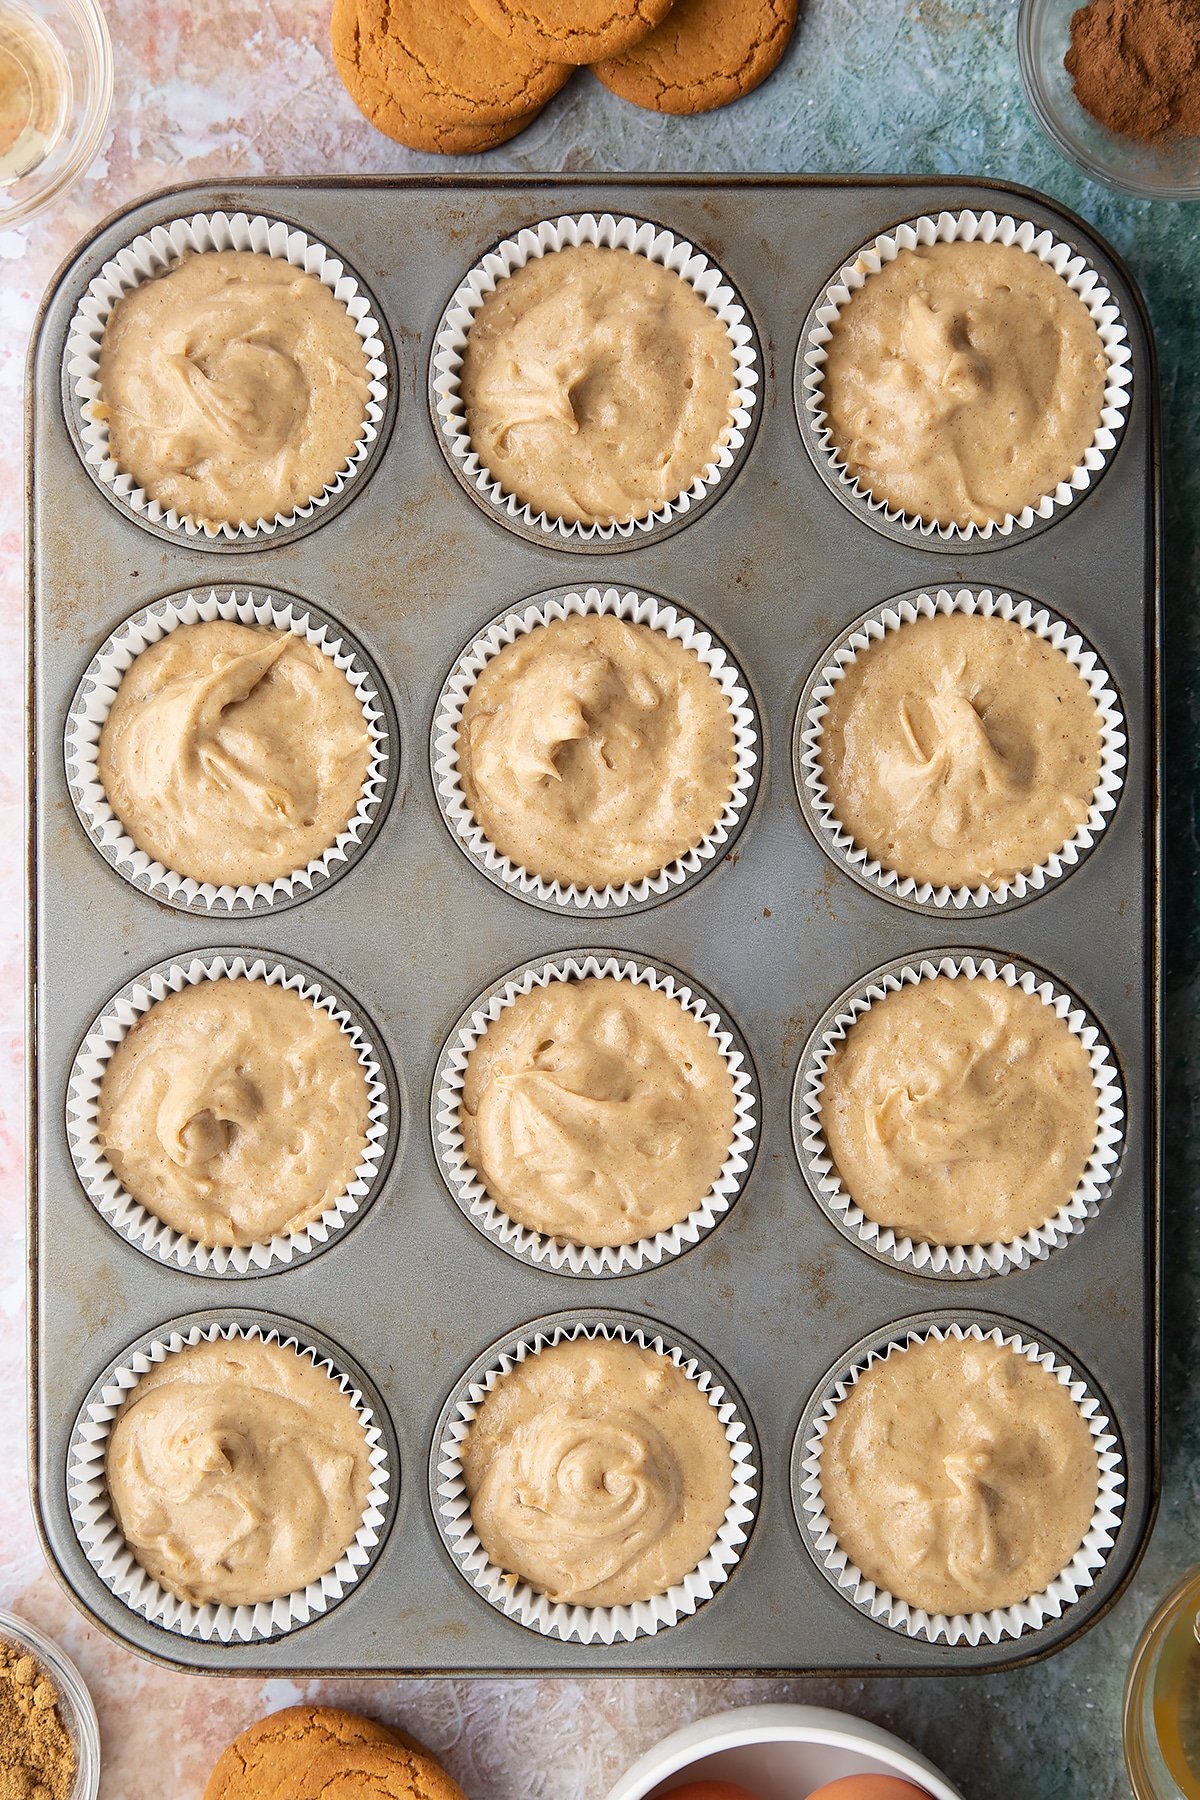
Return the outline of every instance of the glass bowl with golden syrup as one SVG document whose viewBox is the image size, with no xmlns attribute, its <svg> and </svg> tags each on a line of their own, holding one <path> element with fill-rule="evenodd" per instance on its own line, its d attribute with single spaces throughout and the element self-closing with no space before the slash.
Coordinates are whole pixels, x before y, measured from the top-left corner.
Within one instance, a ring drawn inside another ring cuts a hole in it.
<svg viewBox="0 0 1200 1800">
<path fill-rule="evenodd" d="M 1166 1596 L 1147 1624 L 1134 1651 L 1125 1688 L 1123 1722 L 1124 1754 L 1135 1800 L 1194 1800 L 1200 1793 L 1200 1568 L 1194 1569 Z"/>
</svg>

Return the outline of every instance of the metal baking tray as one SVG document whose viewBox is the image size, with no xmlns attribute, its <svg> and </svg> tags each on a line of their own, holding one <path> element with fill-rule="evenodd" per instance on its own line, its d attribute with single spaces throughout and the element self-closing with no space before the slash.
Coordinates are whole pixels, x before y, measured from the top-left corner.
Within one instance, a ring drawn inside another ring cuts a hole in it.
<svg viewBox="0 0 1200 1800">
<path fill-rule="evenodd" d="M 642 176 L 256 182 L 180 188 L 128 207 L 93 234 L 50 286 L 31 351 L 28 408 L 30 794 L 30 1180 L 32 1485 L 48 1558 L 92 1621 L 138 1651 L 176 1666 L 239 1673 L 913 1672 L 1011 1665 L 1054 1650 L 1094 1622 L 1129 1580 L 1150 1529 L 1158 1485 L 1159 1044 L 1159 442 L 1154 349 L 1142 302 L 1118 260 L 1079 220 L 1029 191 L 969 180 Z M 857 246 L 906 217 L 960 207 L 1016 211 L 1082 248 L 1120 299 L 1133 347 L 1134 397 L 1122 443 L 1100 482 L 1047 531 L 956 557 L 890 541 L 837 503 L 802 446 L 793 400 L 793 361 L 808 308 L 822 285 Z M 761 420 L 744 467 L 712 507 L 666 540 L 574 558 L 504 530 L 465 496 L 444 462 L 427 409 L 428 359 L 441 309 L 466 270 L 497 240 L 538 219 L 589 209 L 657 220 L 711 254 L 744 294 L 763 346 Z M 379 300 L 395 350 L 396 425 L 371 477 L 321 528 L 231 557 L 142 529 L 106 502 L 79 462 L 63 414 L 62 353 L 75 302 L 103 261 L 151 224 L 216 208 L 259 212 L 298 224 L 343 256 Z M 875 965 L 944 945 L 1003 952 L 1044 967 L 1087 1002 L 1113 1042 L 1127 1097 L 1127 1139 L 1112 1191 L 1081 1236 L 1030 1269 L 981 1282 L 936 1282 L 882 1263 L 845 1241 L 807 1193 L 790 1139 L 790 1090 L 805 1037 L 833 998 Z M 343 620 L 376 661 L 394 700 L 403 751 L 399 791 L 375 843 L 336 886 L 281 914 L 204 918 L 166 908 L 121 879 L 85 838 L 65 785 L 62 738 L 67 704 L 94 650 L 119 621 L 161 594 L 209 586 L 287 590 Z M 845 623 L 892 594 L 956 581 L 1011 588 L 1045 601 L 1082 629 L 1116 678 L 1130 734 L 1126 791 L 1094 854 L 1050 891 L 1009 912 L 917 914 L 865 891 L 831 864 L 801 817 L 788 754 L 797 703 L 814 663 Z M 1129 1487 L 1116 1547 L 1086 1596 L 1034 1636 L 951 1650 L 873 1623 L 830 1587 L 799 1540 L 788 1483 L 794 1434 L 813 1390 L 848 1347 L 894 1320 L 944 1309 L 999 1315 L 1061 1344 L 1102 1389 L 1123 1443 Z M 764 771 L 753 813 L 734 850 L 691 888 L 635 915 L 555 916 L 497 890 L 466 861 L 437 812 L 428 759 L 430 721 L 441 684 L 465 639 L 503 607 L 569 582 L 635 586 L 679 603 L 727 640 L 756 692 L 764 728 Z M 496 1612 L 460 1576 L 434 1528 L 427 1486 L 431 1440 L 446 1396 L 483 1349 L 528 1320 L 596 1305 L 674 1327 L 710 1351 L 743 1393 L 762 1450 L 760 1509 L 749 1545 L 727 1585 L 691 1619 L 634 1643 L 586 1647 L 539 1636 Z M 164 1268 L 118 1237 L 85 1199 L 70 1158 L 62 1111 L 68 1070 L 81 1036 L 109 996 L 143 968 L 189 950 L 245 944 L 301 959 L 343 984 L 380 1027 L 398 1072 L 401 1112 L 396 1157 L 382 1194 L 324 1255 L 293 1268 L 234 1283 Z M 367 1578 L 323 1618 L 276 1640 L 228 1647 L 179 1639 L 123 1607 L 89 1568 L 67 1514 L 64 1461 L 74 1418 L 95 1377 L 121 1349 L 169 1318 L 213 1311 L 284 1315 L 346 1349 L 384 1395 L 402 1474 L 389 1538 Z M 738 1204 L 696 1249 L 662 1267 L 601 1283 L 573 1280 L 505 1256 L 465 1219 L 438 1175 L 429 1130 L 429 1087 L 446 1034 L 474 996 L 527 958 L 598 942 L 685 970 L 726 1008 L 752 1047 L 764 1113 L 755 1168 Z"/>
</svg>

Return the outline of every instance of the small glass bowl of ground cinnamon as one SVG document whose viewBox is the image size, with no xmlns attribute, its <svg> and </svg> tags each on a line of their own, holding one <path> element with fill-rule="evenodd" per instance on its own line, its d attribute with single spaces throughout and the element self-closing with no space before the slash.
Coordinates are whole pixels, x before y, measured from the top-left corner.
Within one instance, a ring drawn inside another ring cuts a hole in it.
<svg viewBox="0 0 1200 1800">
<path fill-rule="evenodd" d="M 91 1698 L 77 1670 L 55 1643 L 21 1617 L 0 1610 L 0 1796 L 5 1800 L 95 1800 L 99 1790 L 100 1756 L 99 1728 Z"/>
<path fill-rule="evenodd" d="M 1022 0 L 1018 26 L 1018 54 L 1027 97 L 1037 120 L 1057 147 L 1090 176 L 1114 189 L 1152 199 L 1200 198 L 1200 7 L 1192 0 Z"/>
</svg>

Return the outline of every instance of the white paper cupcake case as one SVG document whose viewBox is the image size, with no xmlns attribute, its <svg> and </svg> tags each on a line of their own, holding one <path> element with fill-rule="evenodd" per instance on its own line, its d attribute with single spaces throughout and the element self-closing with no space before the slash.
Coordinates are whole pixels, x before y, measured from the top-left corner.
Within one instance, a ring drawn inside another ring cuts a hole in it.
<svg viewBox="0 0 1200 1800">
<path fill-rule="evenodd" d="M 91 1026 L 76 1055 L 69 1076 L 65 1110 L 66 1130 L 72 1158 L 85 1193 L 104 1219 L 135 1248 L 171 1267 L 208 1276 L 248 1277 L 296 1265 L 325 1248 L 369 1207 L 381 1188 L 393 1155 L 395 1133 L 392 1090 L 384 1060 L 356 1007 L 302 964 L 255 951 L 207 950 L 153 967 L 129 983 L 107 1003 Z M 363 1070 L 368 1096 L 367 1142 L 347 1191 L 307 1226 L 254 1246 L 206 1246 L 178 1233 L 130 1195 L 119 1182 L 100 1144 L 97 1123 L 101 1084 L 109 1060 L 135 1023 L 157 1002 L 188 987 L 219 980 L 261 981 L 293 991 L 330 1016 L 351 1041 Z"/>
<path fill-rule="evenodd" d="M 748 682 L 728 650 L 708 628 L 654 594 L 592 586 L 581 590 L 566 588 L 549 591 L 493 619 L 462 651 L 441 689 L 431 733 L 434 788 L 440 812 L 457 843 L 487 877 L 520 898 L 546 909 L 581 913 L 648 908 L 697 881 L 733 845 L 749 815 L 759 783 L 761 729 Z M 655 873 L 637 881 L 594 887 L 547 880 L 518 865 L 494 846 L 472 814 L 460 780 L 458 741 L 462 714 L 473 687 L 486 665 L 508 645 L 553 621 L 583 615 L 607 615 L 659 631 L 691 651 L 718 684 L 729 705 L 734 737 L 734 773 L 730 797 L 711 831 L 699 843 Z"/>
<path fill-rule="evenodd" d="M 432 1109 L 434 1147 L 440 1171 L 460 1209 L 478 1229 L 510 1254 L 534 1265 L 568 1275 L 598 1277 L 627 1275 L 665 1263 L 701 1241 L 733 1206 L 748 1178 L 757 1145 L 757 1089 L 749 1049 L 704 992 L 676 971 L 643 963 L 620 953 L 588 950 L 523 965 L 480 996 L 459 1022 L 439 1057 L 434 1079 Z M 466 1158 L 461 1123 L 461 1098 L 469 1056 L 490 1025 L 520 997 L 556 982 L 577 981 L 593 977 L 641 984 L 672 997 L 689 1014 L 705 1026 L 729 1069 L 734 1099 L 734 1123 L 729 1149 L 711 1189 L 683 1220 L 668 1229 L 625 1245 L 597 1247 L 561 1242 L 518 1223 L 501 1209 Z"/>
<path fill-rule="evenodd" d="M 75 1423 L 68 1452 L 67 1469 L 68 1500 L 74 1529 L 91 1567 L 119 1600 L 153 1624 L 184 1637 L 234 1645 L 278 1637 L 328 1612 L 355 1586 L 377 1555 L 386 1534 L 393 1476 L 379 1403 L 365 1391 L 358 1378 L 339 1367 L 338 1357 L 313 1346 L 302 1326 L 236 1323 L 217 1319 L 207 1322 L 181 1321 L 127 1349 L 94 1386 Z M 137 1562 L 122 1536 L 109 1501 L 105 1471 L 108 1440 L 116 1414 L 141 1377 L 172 1354 L 199 1343 L 239 1338 L 258 1339 L 306 1354 L 349 1398 L 362 1424 L 367 1441 L 372 1478 L 366 1510 L 353 1542 L 330 1571 L 308 1586 L 273 1601 L 239 1606 L 211 1603 L 200 1606 L 167 1593 Z"/>
<path fill-rule="evenodd" d="M 758 1504 L 758 1452 L 743 1404 L 726 1375 L 708 1367 L 705 1352 L 657 1326 L 644 1326 L 628 1315 L 560 1315 L 535 1323 L 493 1349 L 457 1386 L 446 1405 L 434 1442 L 431 1486 L 436 1523 L 449 1552 L 463 1575 L 493 1607 L 525 1628 L 559 1640 L 610 1645 L 652 1635 L 695 1613 L 729 1578 L 750 1535 Z M 705 1394 L 723 1425 L 733 1464 L 733 1482 L 729 1503 L 712 1548 L 696 1569 L 664 1594 L 628 1606 L 594 1607 L 557 1602 L 489 1562 L 472 1524 L 460 1457 L 461 1446 L 483 1400 L 505 1374 L 545 1348 L 582 1338 L 632 1343 L 667 1356 Z"/>
<path fill-rule="evenodd" d="M 819 469 L 836 492 L 867 521 L 891 535 L 912 536 L 931 548 L 982 549 L 998 538 L 1009 539 L 1052 520 L 1090 488 L 1111 459 L 1126 420 L 1131 397 L 1132 365 L 1128 335 L 1115 299 L 1084 255 L 1031 222 L 987 211 L 981 214 L 968 211 L 920 217 L 882 234 L 851 257 L 830 282 L 811 311 L 802 334 L 796 372 L 796 402 L 805 441 Z M 983 526 L 946 524 L 903 512 L 872 494 L 847 468 L 833 441 L 826 414 L 823 383 L 832 326 L 840 311 L 879 269 L 905 249 L 951 241 L 998 243 L 1019 248 L 1053 269 L 1085 305 L 1098 330 L 1107 361 L 1107 375 L 1100 420 L 1091 444 L 1069 477 L 1035 503 Z"/>
<path fill-rule="evenodd" d="M 841 998 L 815 1029 L 800 1061 L 793 1099 L 793 1134 L 802 1170 L 817 1202 L 845 1235 L 871 1252 L 919 1274 L 981 1278 L 1028 1266 L 1082 1231 L 1107 1194 L 1122 1147 L 1125 1103 L 1110 1047 L 1096 1023 L 1074 997 L 1031 966 L 985 955 L 933 950 L 918 962 L 894 963 L 874 972 Z M 1073 1194 L 1047 1222 L 1010 1241 L 947 1245 L 915 1240 L 867 1217 L 844 1189 L 821 1127 L 821 1105 L 828 1062 L 858 1019 L 888 993 L 933 978 L 993 981 L 1036 996 L 1064 1022 L 1088 1052 L 1096 1098 L 1097 1120 L 1093 1150 Z"/>
<path fill-rule="evenodd" d="M 153 226 L 105 263 L 80 300 L 67 337 L 65 393 L 72 436 L 90 475 L 138 523 L 180 535 L 201 548 L 253 548 L 261 541 L 278 541 L 296 528 L 335 511 L 381 443 L 388 400 L 388 355 L 371 299 L 356 276 L 323 245 L 284 221 L 216 212 Z M 151 499 L 111 456 L 107 422 L 97 413 L 100 405 L 99 358 L 105 326 L 118 300 L 145 281 L 160 274 L 185 254 L 232 250 L 265 254 L 315 276 L 345 306 L 363 346 L 369 385 L 365 414 L 354 450 L 334 479 L 300 508 L 249 524 L 202 524 Z"/>
<path fill-rule="evenodd" d="M 1124 781 L 1126 736 L 1124 718 L 1113 680 L 1085 638 L 1051 609 L 1019 593 L 967 588 L 914 591 L 895 597 L 856 621 L 832 646 L 810 678 L 798 709 L 793 749 L 794 775 L 802 810 L 820 845 L 840 867 L 863 885 L 913 909 L 932 912 L 947 908 L 1001 910 L 1037 896 L 1076 867 L 1093 847 L 1113 813 Z M 995 887 L 939 887 L 904 876 L 867 854 L 838 820 L 828 794 L 821 765 L 823 726 L 835 685 L 852 663 L 882 637 L 920 618 L 956 613 L 996 617 L 1031 631 L 1060 651 L 1083 678 L 1097 707 L 1101 726 L 1100 770 L 1088 815 L 1065 844 L 1040 864 Z"/>
<path fill-rule="evenodd" d="M 1115 1542 L 1124 1500 L 1125 1478 L 1119 1440 L 1090 1385 L 1050 1348 L 992 1321 L 961 1323 L 944 1319 L 937 1323 L 900 1324 L 882 1336 L 879 1345 L 850 1360 L 824 1382 L 802 1421 L 793 1452 L 792 1487 L 797 1520 L 811 1554 L 828 1581 L 861 1611 L 894 1631 L 948 1645 L 993 1643 L 1039 1630 L 1092 1587 Z M 1012 1607 L 968 1614 L 930 1614 L 877 1586 L 852 1564 L 839 1545 L 822 1503 L 820 1469 L 823 1444 L 832 1415 L 860 1376 L 871 1365 L 926 1339 L 1003 1343 L 1052 1374 L 1068 1389 L 1091 1433 L 1098 1462 L 1098 1494 L 1090 1526 L 1078 1551 L 1060 1575 L 1043 1590 Z"/>
<path fill-rule="evenodd" d="M 662 535 L 707 506 L 741 461 L 751 441 L 756 417 L 759 377 L 757 341 L 748 310 L 727 276 L 700 251 L 659 225 L 630 217 L 588 213 L 542 221 L 501 242 L 469 271 L 450 300 L 438 327 L 430 369 L 430 408 L 444 453 L 462 485 L 492 517 L 524 535 L 570 551 L 620 549 L 631 539 Z M 676 272 L 694 289 L 727 328 L 736 374 L 731 423 L 715 458 L 684 492 L 655 512 L 623 524 L 587 525 L 536 512 L 502 487 L 472 448 L 459 386 L 463 353 L 473 317 L 499 282 L 532 260 L 579 244 L 629 250 Z"/>
<path fill-rule="evenodd" d="M 67 782 L 75 808 L 90 840 L 119 875 L 155 898 L 177 908 L 218 917 L 275 910 L 312 896 L 347 870 L 381 826 L 397 779 L 398 739 L 382 680 L 362 650 L 342 627 L 307 603 L 283 593 L 203 589 L 167 596 L 126 619 L 97 651 L 80 682 L 68 712 L 64 744 Z M 138 847 L 110 806 L 98 770 L 100 735 L 124 675 L 141 652 L 180 626 L 223 620 L 288 632 L 319 648 L 345 676 L 360 704 L 371 741 L 371 758 L 355 812 L 323 853 L 289 875 L 251 885 L 212 884 L 169 869 Z"/>
</svg>

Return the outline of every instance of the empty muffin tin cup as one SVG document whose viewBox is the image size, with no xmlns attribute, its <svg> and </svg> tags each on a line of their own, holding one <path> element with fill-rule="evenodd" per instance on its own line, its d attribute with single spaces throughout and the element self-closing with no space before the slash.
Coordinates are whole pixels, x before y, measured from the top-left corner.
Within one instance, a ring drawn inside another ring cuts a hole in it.
<svg viewBox="0 0 1200 1800">
<path fill-rule="evenodd" d="M 70 1440 L 67 1462 L 68 1499 L 73 1526 L 90 1566 L 118 1600 L 152 1624 L 182 1637 L 234 1645 L 278 1638 L 326 1614 L 354 1588 L 378 1557 L 390 1526 L 397 1464 L 391 1430 L 378 1395 L 349 1358 L 302 1325 L 253 1313 L 240 1319 L 199 1315 L 165 1324 L 121 1353 L 94 1384 L 78 1414 Z M 280 1345 L 310 1359 L 348 1397 L 362 1426 L 369 1452 L 371 1484 L 364 1513 L 354 1538 L 332 1569 L 308 1586 L 271 1601 L 243 1605 L 190 1603 L 169 1593 L 136 1561 L 118 1526 L 108 1494 L 106 1468 L 108 1442 L 118 1411 L 143 1376 L 175 1353 L 200 1343 L 240 1339 Z"/>
<path fill-rule="evenodd" d="M 67 1138 L 77 1175 L 89 1200 L 109 1225 L 134 1248 L 170 1267 L 206 1276 L 243 1277 L 294 1267 L 326 1249 L 359 1220 L 380 1192 L 392 1160 L 398 1128 L 399 1104 L 394 1072 L 376 1034 L 354 1001 L 328 979 L 296 961 L 250 950 L 214 949 L 158 964 L 136 977 L 111 998 L 91 1025 L 74 1059 L 68 1081 L 65 1112 Z M 368 1096 L 366 1142 L 347 1190 L 304 1227 L 249 1246 L 207 1246 L 178 1232 L 129 1194 L 113 1171 L 99 1139 L 98 1116 L 101 1087 L 108 1062 L 129 1031 L 161 1000 L 188 987 L 221 980 L 260 982 L 290 990 L 329 1016 L 347 1036 L 358 1057 Z"/>
<path fill-rule="evenodd" d="M 1016 540 L 1053 522 L 1097 481 L 1117 448 L 1131 400 L 1132 360 L 1128 334 L 1115 299 L 1084 254 L 1026 219 L 967 211 L 922 216 L 893 228 L 858 250 L 831 279 L 811 309 L 801 335 L 795 370 L 795 402 L 803 440 L 821 477 L 839 499 L 874 528 L 896 540 L 944 551 L 980 550 Z M 870 492 L 848 469 L 829 426 L 824 388 L 827 349 L 837 317 L 875 273 L 905 250 L 955 241 L 1013 245 L 1053 269 L 1084 304 L 1097 329 L 1107 363 L 1100 420 L 1080 462 L 1055 488 L 1014 514 L 1010 512 L 982 525 L 949 523 L 908 513 Z"/>
<path fill-rule="evenodd" d="M 481 508 L 501 524 L 529 540 L 576 553 L 615 550 L 667 536 L 705 511 L 736 473 L 749 448 L 758 416 L 759 354 L 756 334 L 745 302 L 723 271 L 695 246 L 655 223 L 626 216 L 584 213 L 539 222 L 498 243 L 467 273 L 449 302 L 438 327 L 429 370 L 429 403 L 438 441 L 456 479 Z M 464 351 L 474 316 L 499 283 L 532 260 L 580 244 L 627 250 L 673 271 L 689 284 L 726 328 L 734 364 L 730 423 L 711 461 L 686 490 L 653 512 L 624 523 L 586 524 L 537 512 L 501 485 L 472 446 L 460 384 Z"/>
<path fill-rule="evenodd" d="M 64 378 L 64 405 L 72 439 L 87 471 L 104 494 L 136 523 L 199 548 L 229 550 L 258 549 L 312 529 L 333 515 L 359 488 L 363 475 L 383 444 L 389 408 L 389 353 L 375 303 L 359 279 L 326 247 L 287 222 L 239 213 L 214 212 L 174 220 L 137 236 L 102 267 L 80 299 L 68 333 Z M 117 302 L 144 282 L 162 274 L 186 255 L 215 251 L 251 252 L 287 262 L 298 271 L 315 276 L 345 308 L 362 345 L 369 388 L 364 415 L 354 447 L 340 471 L 302 506 L 252 523 L 202 522 L 160 505 L 113 458 L 100 376 L 100 355 L 105 329 Z"/>
<path fill-rule="evenodd" d="M 526 902 L 546 910 L 576 913 L 631 912 L 647 909 L 694 885 L 731 849 L 752 811 L 761 775 L 761 727 L 749 683 L 727 647 L 705 626 L 659 596 L 631 590 L 565 587 L 543 593 L 493 619 L 461 651 L 439 694 L 431 732 L 431 755 L 434 790 L 441 815 L 459 847 L 488 879 Z M 734 766 L 730 795 L 713 827 L 699 842 L 659 870 L 636 881 L 588 887 L 543 877 L 517 864 L 494 845 L 472 813 L 462 785 L 458 746 L 462 715 L 473 688 L 489 662 L 510 645 L 554 621 L 581 616 L 609 616 L 659 632 L 692 652 L 721 690 L 729 706 L 734 744 Z"/>
<path fill-rule="evenodd" d="M 799 1063 L 792 1099 L 793 1137 L 802 1172 L 815 1199 L 844 1236 L 878 1258 L 922 1275 L 969 1278 L 997 1275 L 1028 1266 L 1081 1233 L 1109 1191 L 1124 1139 L 1124 1099 L 1111 1048 L 1098 1024 L 1075 997 L 1040 970 L 1018 960 L 956 950 L 931 950 L 922 960 L 898 960 L 865 976 L 834 1003 L 812 1032 Z M 1087 1053 L 1095 1092 L 1096 1124 L 1092 1151 L 1071 1196 L 1042 1224 L 1008 1241 L 944 1244 L 917 1239 L 867 1217 L 844 1186 L 822 1129 L 821 1110 L 825 1077 L 831 1059 L 861 1017 L 879 1000 L 908 986 L 936 979 L 998 983 L 1038 998 L 1077 1037 Z"/>
<path fill-rule="evenodd" d="M 1115 809 L 1126 773 L 1126 725 L 1115 685 L 1096 652 L 1076 629 L 1051 609 L 1024 595 L 982 588 L 911 590 L 860 616 L 829 648 L 808 680 L 798 708 L 793 741 L 793 772 L 802 812 L 824 852 L 860 885 L 912 910 L 931 913 L 972 909 L 1007 910 L 1045 892 L 1080 864 L 1093 849 Z M 1061 652 L 1082 677 L 1096 706 L 1100 723 L 1100 768 L 1087 816 L 1067 841 L 1041 863 L 993 886 L 953 887 L 918 880 L 886 865 L 862 848 L 838 818 L 828 792 L 822 766 L 824 724 L 835 687 L 855 661 L 888 633 L 900 630 L 919 619 L 957 613 L 1002 619 L 1032 632 Z"/>
<path fill-rule="evenodd" d="M 1115 1542 L 1125 1497 L 1123 1459 L 1118 1437 L 1091 1382 L 1072 1367 L 1059 1347 L 1036 1342 L 1008 1321 L 983 1314 L 941 1315 L 899 1322 L 858 1345 L 825 1378 L 808 1404 L 793 1446 L 791 1476 L 793 1505 L 802 1539 L 825 1579 L 861 1612 L 895 1632 L 935 1643 L 976 1646 L 1031 1634 L 1057 1618 L 1093 1584 Z M 1052 1374 L 1069 1393 L 1090 1432 L 1097 1458 L 1098 1492 L 1089 1527 L 1078 1550 L 1064 1569 L 1045 1589 L 1012 1606 L 967 1614 L 931 1614 L 879 1587 L 852 1563 L 839 1544 L 825 1510 L 821 1488 L 821 1461 L 826 1433 L 838 1407 L 868 1368 L 928 1339 L 985 1342 L 1004 1345 Z"/>
<path fill-rule="evenodd" d="M 347 871 L 372 842 L 387 814 L 398 783 L 399 736 L 392 704 L 376 665 L 344 627 L 308 603 L 286 593 L 203 589 L 170 595 L 143 608 L 122 623 L 99 648 L 80 681 L 68 711 L 64 742 L 67 784 L 78 817 L 93 845 L 122 878 L 157 900 L 181 910 L 217 918 L 278 911 L 318 894 Z M 168 868 L 139 848 L 111 807 L 99 776 L 99 740 L 123 677 L 140 653 L 180 627 L 218 620 L 289 633 L 317 648 L 343 673 L 360 705 L 371 746 L 368 768 L 355 810 L 326 850 L 290 874 L 254 884 L 213 884 Z"/>
<path fill-rule="evenodd" d="M 434 1436 L 429 1486 L 435 1521 L 446 1548 L 461 1574 L 497 1611 L 527 1629 L 568 1642 L 612 1645 L 654 1635 L 693 1614 L 729 1580 L 750 1536 L 758 1504 L 759 1452 L 745 1405 L 731 1381 L 702 1349 L 672 1330 L 621 1312 L 556 1314 L 525 1326 L 486 1351 L 457 1384 L 444 1408 Z M 484 1400 L 506 1375 L 539 1352 L 558 1343 L 583 1339 L 630 1343 L 665 1356 L 699 1388 L 714 1409 L 725 1432 L 733 1469 L 730 1499 L 713 1545 L 698 1567 L 667 1592 L 629 1605 L 601 1607 L 555 1602 L 526 1582 L 490 1563 L 472 1524 L 461 1459 L 461 1446 Z"/>
<path fill-rule="evenodd" d="M 753 1063 L 746 1042 L 713 1000 L 687 977 L 661 963 L 656 966 L 610 950 L 583 950 L 551 959 L 538 959 L 517 968 L 479 996 L 458 1022 L 439 1056 L 434 1078 L 431 1109 L 434 1147 L 439 1169 L 456 1203 L 474 1226 L 507 1253 L 534 1266 L 564 1274 L 588 1277 L 621 1276 L 656 1267 L 681 1255 L 709 1234 L 735 1203 L 749 1177 L 757 1145 L 759 1100 Z M 711 1188 L 680 1223 L 628 1244 L 599 1247 L 561 1241 L 516 1222 L 489 1193 L 482 1178 L 466 1158 L 460 1118 L 467 1062 L 490 1025 L 520 998 L 547 986 L 593 978 L 639 984 L 674 998 L 684 1011 L 704 1026 L 728 1068 L 734 1103 L 734 1118 L 728 1150 Z"/>
</svg>

